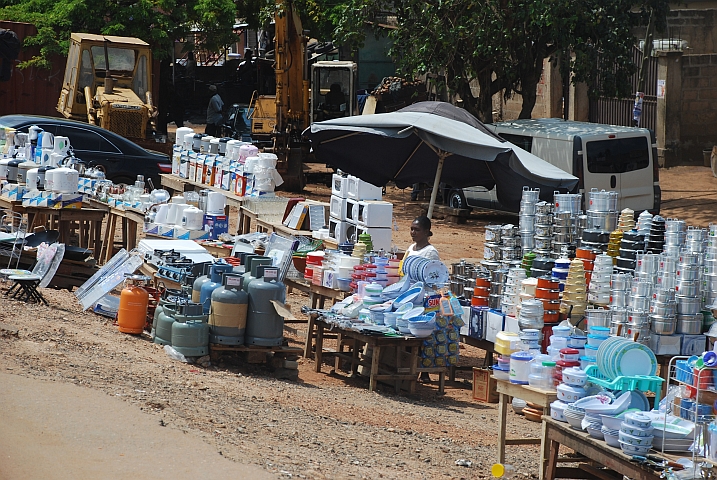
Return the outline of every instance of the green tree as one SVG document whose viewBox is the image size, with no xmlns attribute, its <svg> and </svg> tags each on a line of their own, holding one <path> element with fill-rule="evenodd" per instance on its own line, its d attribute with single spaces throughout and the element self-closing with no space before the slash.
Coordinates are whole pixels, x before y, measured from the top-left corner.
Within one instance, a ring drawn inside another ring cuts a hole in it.
<svg viewBox="0 0 717 480">
<path fill-rule="evenodd" d="M 122 0 L 118 1 L 100 0 L 0 0 L 0 17 L 7 20 L 32 23 L 37 27 L 38 34 L 25 40 L 24 45 L 40 47 L 40 53 L 20 66 L 49 67 L 49 57 L 54 54 L 66 54 L 69 44 L 70 32 L 77 32 L 138 37 L 153 45 L 155 58 L 162 59 L 172 54 L 174 41 L 184 38 L 194 29 L 203 32 L 206 47 L 212 49 L 225 46 L 232 41 L 232 28 L 237 10 L 233 0 Z"/>
<path fill-rule="evenodd" d="M 530 118 L 536 99 L 536 88 L 543 71 L 543 60 L 553 55 L 574 53 L 573 59 L 564 65 L 573 75 L 573 81 L 585 81 L 591 86 L 590 95 L 624 96 L 631 89 L 627 82 L 635 67 L 632 60 L 632 49 L 636 41 L 632 30 L 646 22 L 648 12 L 653 11 L 658 19 L 657 26 L 664 25 L 668 4 L 666 0 L 445 0 L 430 3 L 422 0 L 351 0 L 338 22 L 336 37 L 357 47 L 363 42 L 366 22 L 374 21 L 390 12 L 397 17 L 397 28 L 389 33 L 395 43 L 391 53 L 404 75 L 418 75 L 429 72 L 445 74 L 447 89 L 463 98 L 465 108 L 486 123 L 492 120 L 492 96 L 502 91 L 506 97 L 518 92 L 524 98 L 520 118 Z M 474 81 L 479 85 L 479 97 L 473 98 L 471 86 Z"/>
</svg>

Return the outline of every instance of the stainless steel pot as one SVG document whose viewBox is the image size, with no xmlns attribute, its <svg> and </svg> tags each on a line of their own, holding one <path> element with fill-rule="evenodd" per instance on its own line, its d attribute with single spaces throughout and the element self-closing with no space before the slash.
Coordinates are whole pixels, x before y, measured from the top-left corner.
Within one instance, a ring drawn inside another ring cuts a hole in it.
<svg viewBox="0 0 717 480">
<path fill-rule="evenodd" d="M 700 275 L 699 265 L 679 264 L 677 268 L 676 275 L 679 281 L 694 281 L 699 279 L 699 273 Z"/>
<path fill-rule="evenodd" d="M 658 302 L 675 302 L 675 289 L 667 289 L 665 290 L 658 290 L 654 291 L 652 295 L 653 301 Z"/>
<path fill-rule="evenodd" d="M 675 290 L 678 296 L 691 297 L 696 297 L 699 293 L 699 283 L 695 281 L 679 281 L 675 287 Z"/>
<path fill-rule="evenodd" d="M 674 335 L 676 328 L 676 321 L 674 318 L 670 319 L 664 319 L 664 320 L 656 316 L 651 318 L 651 331 L 657 334 L 662 335 Z"/>
<path fill-rule="evenodd" d="M 685 320 L 677 319 L 676 332 L 682 334 L 692 334 L 696 335 L 702 333 L 702 321 L 698 319 Z"/>
<path fill-rule="evenodd" d="M 537 225 L 536 223 L 534 232 L 536 236 L 547 237 L 551 236 L 552 234 L 552 225 L 538 224 Z"/>
<path fill-rule="evenodd" d="M 666 303 L 653 301 L 650 306 L 650 313 L 658 316 L 669 317 L 673 317 L 676 312 L 676 302 L 670 302 Z"/>
<path fill-rule="evenodd" d="M 647 282 L 633 282 L 631 288 L 631 292 L 633 296 L 646 297 L 650 296 L 652 293 L 652 284 Z"/>
<path fill-rule="evenodd" d="M 693 315 L 699 313 L 701 309 L 701 299 L 698 297 L 685 297 L 678 295 L 676 297 L 677 307 L 676 309 L 678 314 L 685 315 Z"/>
<path fill-rule="evenodd" d="M 485 242 L 500 243 L 501 239 L 501 225 L 487 225 L 485 233 Z"/>
<path fill-rule="evenodd" d="M 500 244 L 494 243 L 484 243 L 484 259 L 491 261 L 496 261 L 501 259 L 501 248 Z"/>
</svg>

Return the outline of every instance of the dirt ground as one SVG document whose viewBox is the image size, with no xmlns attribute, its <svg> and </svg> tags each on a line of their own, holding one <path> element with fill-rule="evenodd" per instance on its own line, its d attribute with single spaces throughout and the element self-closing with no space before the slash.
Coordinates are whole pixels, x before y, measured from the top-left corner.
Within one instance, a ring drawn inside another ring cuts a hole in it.
<svg viewBox="0 0 717 480">
<path fill-rule="evenodd" d="M 299 381 L 277 380 L 265 367 L 226 360 L 206 368 L 172 360 L 146 336 L 120 334 L 109 319 L 81 311 L 72 293 L 44 290 L 51 307 L 24 304 L 0 297 L 0 322 L 10 329 L 0 329 L 0 436 L 13 435 L 30 445 L 52 444 L 57 470 L 42 470 L 37 448 L 0 448 L 0 478 L 98 478 L 89 469 L 73 470 L 73 466 L 105 461 L 110 474 L 123 479 L 132 469 L 132 455 L 141 455 L 147 468 L 137 475 L 142 478 L 166 478 L 151 462 L 172 452 L 187 460 L 203 458 L 203 477 L 178 473 L 175 478 L 211 478 L 228 468 L 213 454 L 260 469 L 277 478 L 485 478 L 496 456 L 497 406 L 472 401 L 468 372 L 459 372 L 459 382 L 440 397 L 435 384 L 419 385 L 417 395 L 397 396 L 392 389 L 381 385 L 378 392 L 368 393 L 366 377 L 349 378 L 326 364 L 315 374 L 313 360 L 299 359 Z M 661 171 L 664 217 L 685 219 L 689 224 L 706 226 L 717 217 L 717 181 L 706 167 L 678 167 Z M 439 219 L 434 221 L 432 241 L 447 264 L 462 258 L 480 260 L 485 225 L 518 219 L 484 214 L 472 214 L 466 225 L 455 225 Z M 408 225 L 421 211 L 420 202 L 410 202 L 410 191 L 388 188 L 387 199 L 394 203 L 398 229 L 394 234 L 394 243 L 403 249 L 410 243 Z M 93 429 L 124 440 L 126 451 L 109 442 L 105 457 L 82 455 L 82 450 L 66 451 L 95 440 L 81 438 Z M 538 448 L 510 446 L 506 458 L 525 477 L 537 477 Z M 508 436 L 538 436 L 541 426 L 510 413 Z M 18 399 L 31 398 L 34 391 L 40 403 L 50 395 L 44 410 L 34 407 L 25 413 L 33 418 L 33 429 L 19 419 L 24 415 Z M 467 346 L 461 350 L 461 365 L 481 365 L 483 352 Z M 110 421 L 117 416 L 117 400 L 126 405 L 121 418 L 136 416 L 136 429 Z M 328 199 L 328 187 L 310 184 L 304 193 L 311 199 Z M 287 299 L 295 311 L 307 301 L 307 297 L 294 293 Z M 292 345 L 300 345 L 306 332 L 300 329 L 290 340 Z M 88 422 L 80 428 L 74 405 Z M 145 432 L 149 437 L 126 434 L 128 430 Z M 188 443 L 198 446 L 194 454 L 186 453 Z M 471 467 L 455 465 L 458 460 L 470 460 Z M 36 412 L 55 412 L 52 418 Z M 73 433 L 58 437 L 63 430 Z"/>
</svg>

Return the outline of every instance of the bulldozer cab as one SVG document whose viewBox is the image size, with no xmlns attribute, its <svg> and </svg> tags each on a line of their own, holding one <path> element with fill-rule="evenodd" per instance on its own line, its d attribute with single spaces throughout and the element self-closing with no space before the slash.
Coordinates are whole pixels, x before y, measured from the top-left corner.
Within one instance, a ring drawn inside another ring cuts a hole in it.
<svg viewBox="0 0 717 480">
<path fill-rule="evenodd" d="M 71 40 L 61 94 L 56 108 L 64 117 L 89 121 L 128 138 L 144 138 L 148 121 L 153 109 L 151 102 L 151 73 L 152 59 L 149 44 L 137 38 L 109 36 L 79 33 L 71 33 Z"/>
<path fill-rule="evenodd" d="M 318 61 L 311 66 L 311 108 L 312 114 L 311 119 L 312 123 L 325 120 L 356 115 L 357 106 L 355 86 L 356 82 L 356 63 L 348 61 Z"/>
</svg>

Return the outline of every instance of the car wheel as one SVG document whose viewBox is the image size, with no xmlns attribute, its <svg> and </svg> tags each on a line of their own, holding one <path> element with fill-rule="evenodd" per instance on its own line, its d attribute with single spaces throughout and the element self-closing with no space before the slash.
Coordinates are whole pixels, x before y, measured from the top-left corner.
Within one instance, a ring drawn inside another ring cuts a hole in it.
<svg viewBox="0 0 717 480">
<path fill-rule="evenodd" d="M 449 195 L 448 200 L 448 205 L 453 208 L 464 209 L 468 208 L 467 203 L 463 194 L 460 190 L 452 190 Z"/>
</svg>

